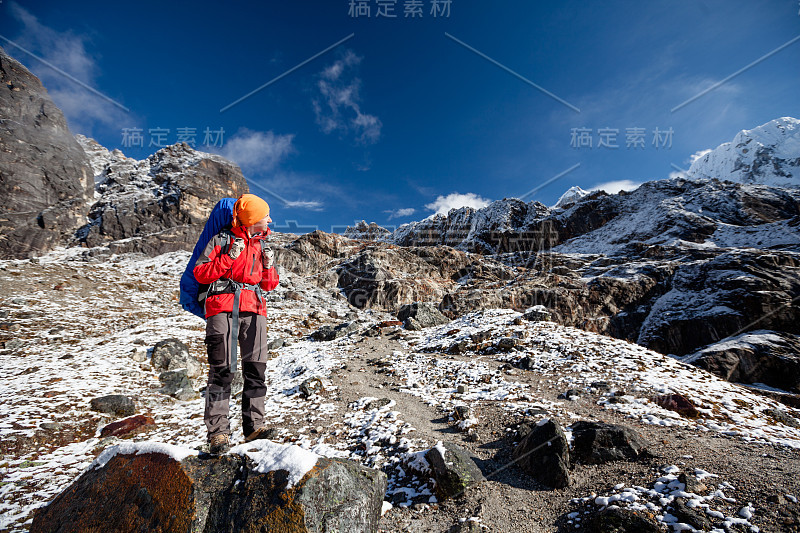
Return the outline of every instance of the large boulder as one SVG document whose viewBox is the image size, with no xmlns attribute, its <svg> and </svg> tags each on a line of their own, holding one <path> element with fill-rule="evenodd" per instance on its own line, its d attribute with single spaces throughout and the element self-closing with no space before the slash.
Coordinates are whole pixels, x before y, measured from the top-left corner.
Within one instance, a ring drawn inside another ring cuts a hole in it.
<svg viewBox="0 0 800 533">
<path fill-rule="evenodd" d="M 459 446 L 449 442 L 440 442 L 425 453 L 424 458 L 430 466 L 432 476 L 435 481 L 436 494 L 440 501 L 461 495 L 470 487 L 484 481 L 484 476 L 468 452 Z"/>
<path fill-rule="evenodd" d="M 0 48 L 0 196 L 3 200 L 0 206 L 0 258 L 23 258 L 33 256 L 69 242 L 75 229 L 84 223 L 87 205 L 93 194 L 93 173 L 85 154 L 70 132 L 61 110 L 54 104 L 40 80 L 21 64 Z"/>
<path fill-rule="evenodd" d="M 557 421 L 550 419 L 545 419 L 532 428 L 530 432 L 524 437 L 514 450 L 513 457 L 522 470 L 544 485 L 553 488 L 564 488 L 570 484 L 569 468 L 570 462 L 570 454 L 568 442 L 563 430 Z"/>
<path fill-rule="evenodd" d="M 416 329 L 440 325 L 448 323 L 449 319 L 440 312 L 434 303 L 423 302 L 416 302 L 402 306 L 397 314 L 398 319 L 404 322 L 405 326 L 409 329 Z"/>
<path fill-rule="evenodd" d="M 580 421 L 571 426 L 573 437 L 573 444 L 571 457 L 573 461 L 588 464 L 599 464 L 611 461 L 624 460 L 636 460 L 646 452 L 646 444 L 643 438 L 629 427 L 596 422 Z"/>
<path fill-rule="evenodd" d="M 386 487 L 385 474 L 350 461 L 323 458 L 296 446 L 257 441 L 231 449 L 231 454 L 219 457 L 199 456 L 196 451 L 158 443 L 127 443 L 107 449 L 84 474 L 46 506 L 35 510 L 31 532 L 114 531 L 193 531 L 372 532 L 376 531 Z"/>
</svg>

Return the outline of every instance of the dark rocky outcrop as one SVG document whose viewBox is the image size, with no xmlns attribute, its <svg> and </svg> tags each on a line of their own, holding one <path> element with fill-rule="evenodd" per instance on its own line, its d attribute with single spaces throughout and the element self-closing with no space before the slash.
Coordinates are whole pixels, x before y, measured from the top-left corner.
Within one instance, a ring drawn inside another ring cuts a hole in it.
<svg viewBox="0 0 800 533">
<path fill-rule="evenodd" d="M 0 210 L 0 258 L 21 258 L 30 257 L 68 243 L 74 230 L 84 223 L 87 205 L 93 194 L 93 173 L 85 154 L 70 132 L 63 114 L 55 105 L 37 77 L 0 48 L 0 196 L 3 200 Z"/>
<path fill-rule="evenodd" d="M 180 461 L 163 453 L 118 454 L 101 467 L 88 470 L 48 505 L 35 511 L 31 532 L 110 531 L 240 531 L 331 532 L 337 531 L 376 532 L 387 477 L 381 472 L 363 467 L 352 461 L 319 458 L 316 465 L 292 487 L 288 487 L 288 473 L 285 469 L 259 473 L 249 458 L 232 455 L 217 458 L 191 456 Z"/>
<path fill-rule="evenodd" d="M 683 358 L 682 360 L 704 369 L 728 381 L 744 383 L 761 383 L 795 393 L 800 393 L 800 336 L 795 334 L 765 330 L 756 330 L 719 341 Z"/>
<path fill-rule="evenodd" d="M 248 191 L 248 186 L 238 166 L 219 156 L 197 151 L 184 143 L 168 146 L 142 161 L 127 158 L 117 151 L 109 152 L 90 139 L 78 136 L 86 151 L 92 155 L 97 190 L 101 196 L 91 207 L 88 213 L 90 222 L 79 230 L 77 238 L 88 246 L 109 245 L 114 253 L 137 252 L 153 255 L 176 250 L 191 250 L 212 208 L 221 197 L 237 197 Z"/>
<path fill-rule="evenodd" d="M 580 421 L 571 426 L 573 434 L 573 444 L 571 458 L 575 463 L 596 464 L 620 460 L 636 460 L 646 452 L 646 443 L 640 435 L 629 427 L 596 422 Z"/>
<path fill-rule="evenodd" d="M 570 482 L 569 470 L 570 462 L 570 453 L 567 439 L 559 422 L 549 419 L 532 427 L 513 451 L 513 458 L 522 470 L 544 485 L 553 488 L 563 488 L 569 486 Z"/>
</svg>

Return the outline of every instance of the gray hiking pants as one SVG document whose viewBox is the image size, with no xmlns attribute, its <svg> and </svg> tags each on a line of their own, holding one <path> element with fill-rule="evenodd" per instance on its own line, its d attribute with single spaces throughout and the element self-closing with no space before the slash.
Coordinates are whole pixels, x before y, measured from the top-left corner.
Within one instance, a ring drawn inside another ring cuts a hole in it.
<svg viewBox="0 0 800 533">
<path fill-rule="evenodd" d="M 269 356 L 267 345 L 267 324 L 265 316 L 250 312 L 240 312 L 239 317 L 238 343 L 244 384 L 242 396 L 242 425 L 245 436 L 263 425 L 265 397 L 266 393 L 265 376 L 266 363 Z M 228 417 L 232 383 L 234 375 L 231 371 L 230 350 L 232 318 L 231 313 L 220 313 L 207 319 L 205 343 L 210 367 L 206 392 L 204 420 L 209 436 L 218 433 L 231 433 Z"/>
</svg>

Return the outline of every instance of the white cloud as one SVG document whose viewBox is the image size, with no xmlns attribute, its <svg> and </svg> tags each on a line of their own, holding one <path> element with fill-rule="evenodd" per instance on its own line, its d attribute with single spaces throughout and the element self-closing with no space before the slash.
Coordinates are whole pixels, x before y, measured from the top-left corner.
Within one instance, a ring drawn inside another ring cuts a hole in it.
<svg viewBox="0 0 800 533">
<path fill-rule="evenodd" d="M 242 127 L 237 133 L 228 139 L 219 150 L 218 153 L 236 163 L 244 170 L 249 173 L 267 172 L 273 169 L 290 153 L 294 150 L 292 143 L 294 134 L 277 135 L 271 131 L 264 132 L 251 130 Z"/>
<path fill-rule="evenodd" d="M 703 150 L 700 150 L 689 156 L 684 162 L 686 164 L 690 166 L 697 160 L 701 158 L 712 151 L 711 149 L 707 149 Z M 684 170 L 677 170 L 669 173 L 669 178 L 689 178 L 688 169 Z"/>
<path fill-rule="evenodd" d="M 711 149 L 706 149 L 704 150 L 700 150 L 696 152 L 690 156 L 688 161 L 690 165 L 694 163 L 697 160 L 701 158 L 712 151 Z"/>
<path fill-rule="evenodd" d="M 317 122 L 323 132 L 327 134 L 337 131 L 343 134 L 353 133 L 356 137 L 357 142 L 364 144 L 372 144 L 378 141 L 381 132 L 382 124 L 379 117 L 362 112 L 359 91 L 362 80 L 353 74 L 346 75 L 359 64 L 362 58 L 354 54 L 351 50 L 347 50 L 344 56 L 325 68 L 319 75 L 317 86 L 320 94 L 312 100 Z"/>
<path fill-rule="evenodd" d="M 481 197 L 473 193 L 459 194 L 461 193 L 452 193 L 446 196 L 438 196 L 434 202 L 425 205 L 426 208 L 434 211 L 434 214 L 447 214 L 452 209 L 456 209 L 462 207 L 471 207 L 477 209 L 484 207 L 490 203 L 490 200 Z"/>
<path fill-rule="evenodd" d="M 18 59 L 39 77 L 54 102 L 63 112 L 73 133 L 81 133 L 91 137 L 96 126 L 120 128 L 125 127 L 136 127 L 135 119 L 123 109 L 87 89 L 12 45 L 8 45 L 5 49 L 11 55 Z M 95 83 L 100 71 L 95 60 L 87 51 L 85 47 L 86 36 L 78 35 L 71 32 L 58 32 L 40 23 L 36 16 L 15 2 L 11 2 L 8 7 L 12 15 L 22 23 L 22 34 L 13 41 L 52 64 L 88 86 L 103 92 Z"/>
<path fill-rule="evenodd" d="M 387 220 L 391 220 L 395 218 L 406 217 L 411 215 L 417 210 L 414 208 L 400 208 L 395 210 L 385 210 L 384 212 L 389 214 Z"/>
<path fill-rule="evenodd" d="M 630 191 L 636 189 L 641 183 L 630 180 L 617 180 L 603 183 L 596 185 L 589 189 L 589 191 L 593 191 L 602 190 L 609 194 L 615 194 L 621 191 Z"/>
</svg>

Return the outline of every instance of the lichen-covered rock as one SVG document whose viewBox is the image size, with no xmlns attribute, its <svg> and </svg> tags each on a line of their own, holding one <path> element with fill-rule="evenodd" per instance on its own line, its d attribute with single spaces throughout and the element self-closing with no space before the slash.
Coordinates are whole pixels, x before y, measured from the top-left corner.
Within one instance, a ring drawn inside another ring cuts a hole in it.
<svg viewBox="0 0 800 533">
<path fill-rule="evenodd" d="M 180 369 L 176 370 L 163 372 L 159 375 L 159 381 L 162 383 L 163 387 L 159 389 L 159 392 L 173 397 L 179 400 L 185 401 L 195 399 L 198 395 L 194 390 L 189 379 L 186 369 Z"/>
<path fill-rule="evenodd" d="M 424 456 L 431 469 L 431 474 L 436 483 L 436 496 L 441 500 L 458 496 L 470 487 L 484 481 L 484 476 L 468 452 L 459 446 L 449 442 L 445 442 L 428 450 Z"/>
<path fill-rule="evenodd" d="M 202 367 L 200 363 L 197 359 L 190 355 L 188 347 L 186 344 L 175 338 L 171 338 L 160 341 L 153 348 L 151 359 L 151 364 L 155 369 L 166 370 L 176 370 L 184 368 L 189 378 L 196 378 L 202 374 Z"/>
<path fill-rule="evenodd" d="M 282 469 L 263 471 L 250 457 L 232 454 L 215 457 L 152 451 L 143 446 L 138 453 L 134 450 L 107 458 L 105 464 L 88 470 L 46 506 L 35 510 L 31 532 L 131 531 L 175 532 L 179 531 L 236 532 L 272 531 L 291 532 L 376 532 L 386 485 L 386 476 L 382 472 L 364 467 L 352 461 L 318 457 L 314 466 L 292 485 L 289 471 Z"/>
</svg>

